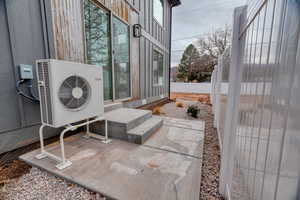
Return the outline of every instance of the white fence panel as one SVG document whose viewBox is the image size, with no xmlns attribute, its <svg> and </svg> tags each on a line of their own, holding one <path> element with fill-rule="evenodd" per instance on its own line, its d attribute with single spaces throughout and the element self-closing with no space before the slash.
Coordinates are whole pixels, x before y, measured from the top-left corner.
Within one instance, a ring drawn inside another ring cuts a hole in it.
<svg viewBox="0 0 300 200">
<path fill-rule="evenodd" d="M 231 60 L 228 71 L 222 59 L 218 65 L 224 65 L 214 72 L 212 93 L 216 127 L 220 133 L 219 137 L 222 142 L 222 156 L 220 186 L 220 192 L 229 199 L 238 200 L 300 200 L 300 80 L 300 0 L 267 0 L 263 1 L 249 0 L 248 8 L 236 8 L 234 18 L 234 28 L 231 55 Z M 217 78 L 218 72 L 222 68 L 222 79 Z M 225 76 L 229 74 L 229 80 Z"/>
<path fill-rule="evenodd" d="M 210 94 L 211 92 L 211 83 L 207 82 L 209 83 L 203 82 L 205 83 L 191 83 L 175 82 L 171 82 L 171 92 L 182 93 L 189 93 L 206 94 Z"/>
</svg>

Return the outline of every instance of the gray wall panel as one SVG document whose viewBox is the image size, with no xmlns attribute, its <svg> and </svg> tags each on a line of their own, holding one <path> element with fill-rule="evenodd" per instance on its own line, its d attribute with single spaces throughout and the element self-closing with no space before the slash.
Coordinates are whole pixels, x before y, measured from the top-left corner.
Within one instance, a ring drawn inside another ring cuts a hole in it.
<svg viewBox="0 0 300 200">
<path fill-rule="evenodd" d="M 140 41 L 140 98 L 143 99 L 145 98 L 145 38 L 141 38 Z"/>
<path fill-rule="evenodd" d="M 1 0 L 0 3 L 0 47 L 1 45 L 0 52 L 0 86 L 1 84 L 0 91 L 0 106 L 1 110 L 0 121 L 1 132 L 19 127 L 21 127 L 21 114 L 19 109 L 18 96 L 16 95 L 15 84 L 15 77 L 14 73 L 13 64 L 9 39 L 9 34 L 7 26 L 7 22 L 5 5 L 5 1 Z"/>
<path fill-rule="evenodd" d="M 46 26 L 44 12 L 44 6 L 41 6 L 42 1 L 38 0 L 0 0 L 0 60 L 0 106 L 1 110 L 0 121 L 0 132 L 1 136 L 0 145 L 0 153 L 19 147 L 26 145 L 37 140 L 38 136 L 38 129 L 40 122 L 40 118 L 39 105 L 29 101 L 18 95 L 15 88 L 16 82 L 19 78 L 18 67 L 19 64 L 32 64 L 35 75 L 35 61 L 38 59 L 47 58 L 49 54 L 48 42 L 47 38 L 48 34 L 44 31 Z M 53 134 L 55 132 L 47 132 L 46 135 Z M 37 95 L 37 91 L 35 87 L 34 88 L 35 95 Z M 36 79 L 33 85 L 36 86 Z M 28 92 L 25 87 L 24 91 Z"/>
<path fill-rule="evenodd" d="M 29 126 L 29 127 L 21 129 L 12 130 L 12 131 L 1 134 L 0 147 L 0 154 L 11 150 L 31 144 L 35 142 L 39 141 L 39 133 L 38 135 L 39 126 Z M 58 134 L 58 130 L 50 128 L 46 128 L 44 136 L 47 138 L 54 136 Z"/>
<path fill-rule="evenodd" d="M 158 48 L 153 42 L 152 38 L 145 39 L 146 41 L 143 47 L 141 43 L 141 54 L 145 51 L 145 57 L 141 57 L 141 63 L 145 63 L 145 65 L 141 67 L 145 74 L 145 79 L 141 81 L 141 85 L 145 86 L 141 88 L 141 93 L 146 95 L 141 97 L 145 98 L 154 97 L 167 93 L 169 86 L 168 80 L 169 72 L 169 58 L 170 54 L 167 52 L 165 52 L 165 49 L 169 50 L 170 44 L 170 40 L 169 42 L 171 32 L 170 31 L 170 21 L 171 23 L 170 14 L 170 10 L 172 9 L 168 1 L 164 1 L 164 23 L 163 27 L 156 22 L 153 17 L 153 0 L 141 0 L 141 7 L 140 18 L 142 22 L 141 23 L 143 29 L 153 37 L 159 43 L 163 46 L 167 48 L 164 49 L 159 49 L 163 52 L 165 61 L 164 62 L 164 70 L 165 80 L 163 86 L 153 86 L 152 67 L 152 61 L 153 47 Z"/>
<path fill-rule="evenodd" d="M 43 25 L 41 13 L 41 8 L 39 0 L 25 0 L 21 1 L 15 0 L 8 0 L 7 3 L 7 11 L 9 28 L 10 36 L 11 43 L 13 47 L 12 50 L 14 65 L 16 71 L 19 64 L 28 64 L 32 65 L 35 73 L 35 60 L 39 59 L 46 58 L 45 45 L 44 40 Z M 40 122 L 40 118 L 39 105 L 22 98 L 22 104 L 24 112 L 24 126 L 32 125 Z M 36 79 L 34 79 L 34 91 L 37 96 Z M 18 74 L 16 74 L 16 78 L 18 78 Z"/>
</svg>

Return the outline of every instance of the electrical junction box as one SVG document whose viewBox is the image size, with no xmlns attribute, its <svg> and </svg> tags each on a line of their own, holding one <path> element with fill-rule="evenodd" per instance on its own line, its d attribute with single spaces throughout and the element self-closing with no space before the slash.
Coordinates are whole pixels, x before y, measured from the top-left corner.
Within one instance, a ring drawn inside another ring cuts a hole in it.
<svg viewBox="0 0 300 200">
<path fill-rule="evenodd" d="M 32 65 L 20 64 L 19 67 L 20 79 L 28 79 L 32 80 L 33 78 L 33 70 Z"/>
</svg>

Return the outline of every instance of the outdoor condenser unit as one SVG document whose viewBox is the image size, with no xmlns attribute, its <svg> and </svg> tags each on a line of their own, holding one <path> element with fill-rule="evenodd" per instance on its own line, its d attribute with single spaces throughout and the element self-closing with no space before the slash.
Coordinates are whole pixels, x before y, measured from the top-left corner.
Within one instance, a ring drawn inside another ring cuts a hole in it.
<svg viewBox="0 0 300 200">
<path fill-rule="evenodd" d="M 40 98 L 41 117 L 43 124 L 53 127 L 59 127 L 93 117 L 98 116 L 103 116 L 104 112 L 103 95 L 102 67 L 96 67 L 98 66 L 55 60 L 39 60 L 37 62 L 38 82 Z"/>
<path fill-rule="evenodd" d="M 79 127 L 83 126 L 87 126 L 87 135 L 96 137 L 97 136 L 89 132 L 89 124 L 97 121 L 104 120 L 105 122 L 105 137 L 99 136 L 98 134 L 97 138 L 103 139 L 103 143 L 109 143 L 107 135 L 107 122 L 104 117 L 103 83 L 102 76 L 102 68 L 97 66 L 50 59 L 48 60 L 37 60 L 38 83 L 40 104 L 42 125 L 39 132 L 41 145 L 41 153 L 35 157 L 38 159 L 49 157 L 60 162 L 56 167 L 60 169 L 63 169 L 73 164 L 65 158 L 64 142 L 63 140 L 65 132 L 75 130 Z M 46 151 L 44 147 L 43 136 L 43 128 L 47 126 L 55 128 L 64 127 L 64 128 L 60 135 L 61 157 L 59 157 Z"/>
</svg>

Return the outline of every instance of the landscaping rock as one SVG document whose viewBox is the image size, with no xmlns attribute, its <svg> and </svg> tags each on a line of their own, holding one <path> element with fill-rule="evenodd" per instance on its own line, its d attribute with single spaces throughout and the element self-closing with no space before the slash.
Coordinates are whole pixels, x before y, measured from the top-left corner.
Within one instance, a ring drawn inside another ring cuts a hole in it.
<svg viewBox="0 0 300 200">
<path fill-rule="evenodd" d="M 11 200 L 72 200 L 103 200 L 103 198 L 98 194 L 89 191 L 85 189 L 74 184 L 69 183 L 61 179 L 47 173 L 36 168 L 31 168 L 30 172 L 24 175 L 18 179 L 11 180 L 11 182 L 5 185 L 1 188 L 0 195 L 0 199 Z"/>
</svg>

